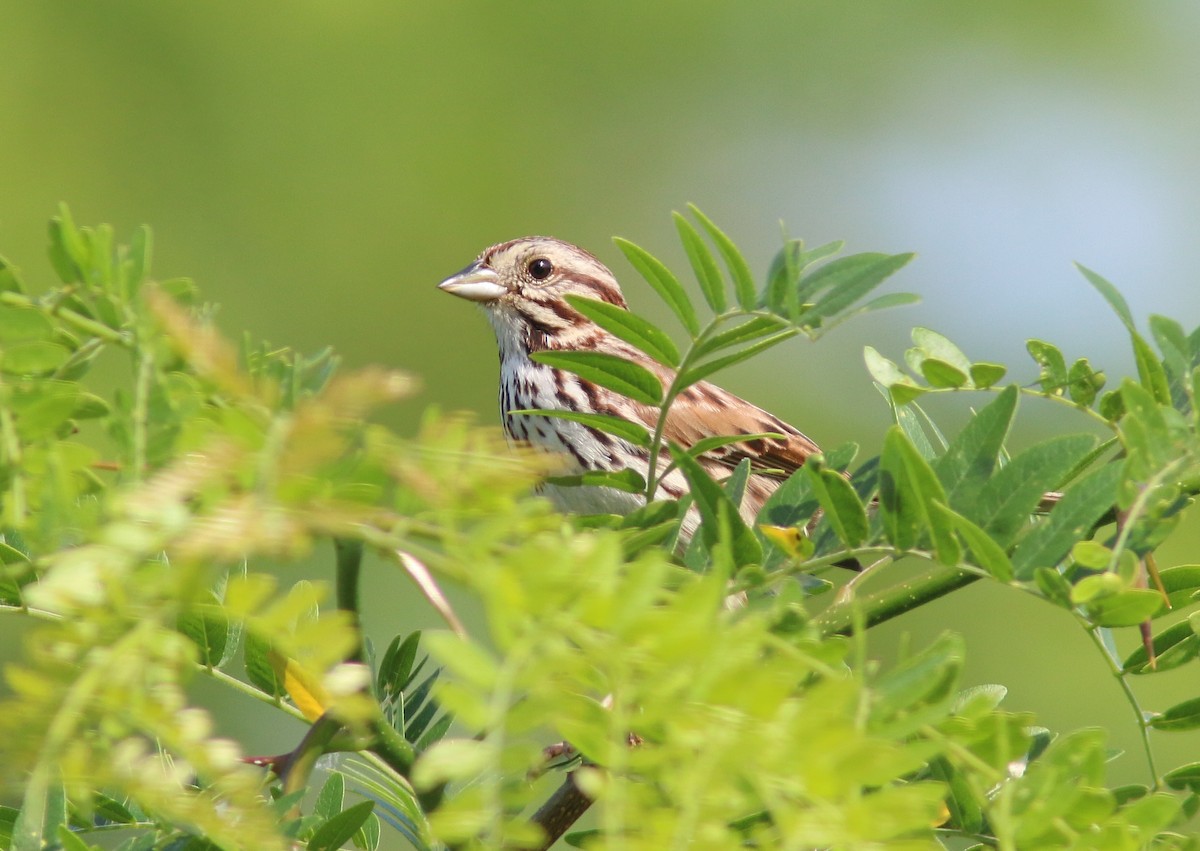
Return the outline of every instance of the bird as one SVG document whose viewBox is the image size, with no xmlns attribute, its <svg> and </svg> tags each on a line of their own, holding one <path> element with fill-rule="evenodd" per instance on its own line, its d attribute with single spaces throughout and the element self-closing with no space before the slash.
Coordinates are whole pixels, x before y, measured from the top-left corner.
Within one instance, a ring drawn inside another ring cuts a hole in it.
<svg viewBox="0 0 1200 851">
<path fill-rule="evenodd" d="M 653 430 L 661 411 L 657 407 L 637 402 L 570 372 L 530 359 L 537 352 L 596 352 L 621 357 L 647 368 L 667 388 L 675 372 L 594 323 L 569 303 L 567 296 L 591 298 L 629 310 L 615 275 L 591 253 L 570 243 L 546 236 L 530 236 L 499 243 L 484 250 L 469 266 L 439 282 L 440 290 L 481 305 L 495 335 L 500 361 L 499 402 L 502 424 L 509 441 L 559 456 L 567 474 L 593 471 L 616 472 L 629 468 L 647 476 L 651 457 L 647 449 L 577 421 L 520 413 L 527 410 L 551 410 L 614 415 Z M 813 440 L 780 418 L 711 382 L 701 381 L 684 389 L 669 407 L 662 438 L 687 449 L 710 437 L 746 435 L 747 439 L 711 449 L 696 457 L 702 468 L 718 481 L 728 477 L 743 459 L 749 459 L 751 470 L 738 511 L 750 523 L 781 482 L 821 450 Z M 542 491 L 561 512 L 626 514 L 644 505 L 643 495 L 605 486 L 566 486 L 547 484 Z M 670 455 L 661 451 L 657 461 L 655 494 L 678 500 L 688 492 L 688 481 L 677 468 L 669 470 Z M 689 541 L 700 522 L 694 507 L 684 516 L 679 541 Z"/>
</svg>

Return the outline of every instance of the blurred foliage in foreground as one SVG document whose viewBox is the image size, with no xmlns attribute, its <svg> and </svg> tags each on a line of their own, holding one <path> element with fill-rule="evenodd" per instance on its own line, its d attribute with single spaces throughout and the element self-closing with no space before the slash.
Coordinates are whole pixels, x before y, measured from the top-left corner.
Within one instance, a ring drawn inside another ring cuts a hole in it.
<svg viewBox="0 0 1200 851">
<path fill-rule="evenodd" d="M 654 500 L 654 484 L 623 477 L 588 484 L 644 489 L 652 501 L 633 516 L 562 519 L 533 493 L 547 463 L 499 446 L 494 432 L 433 414 L 413 439 L 370 424 L 371 409 L 409 396 L 405 376 L 381 370 L 337 373 L 335 358 L 246 343 L 239 353 L 217 334 L 190 281 L 151 281 L 149 230 L 118 247 L 109 228 L 76 228 L 65 209 L 51 224 L 51 256 L 63 284 L 31 296 L 15 268 L 0 260 L 0 602 L 6 615 L 31 621 L 24 660 L 5 672 L 12 694 L 0 707 L 0 781 L 20 806 L 0 809 L 0 848 L 86 848 L 115 832 L 129 849 L 378 848 L 387 832 L 416 847 L 535 848 L 566 826 L 550 805 L 535 814 L 540 775 L 566 769 L 576 797 L 596 802 L 595 828 L 567 838 L 588 847 L 936 848 L 966 841 L 1001 848 L 1194 848 L 1179 829 L 1198 807 L 1200 762 L 1159 767 L 1151 739 L 1200 726 L 1200 698 L 1144 713 L 1132 685 L 1136 677 L 1193 663 L 1200 650 L 1200 620 L 1180 617 L 1200 588 L 1200 565 L 1157 567 L 1152 556 L 1190 502 L 1197 472 L 1200 336 L 1158 316 L 1150 323 L 1157 351 L 1139 334 L 1115 288 L 1084 272 L 1127 323 L 1139 376 L 1103 394 L 1104 375 L 1040 340 L 1028 345 L 1041 373 L 1033 386 L 1002 385 L 1004 366 L 972 362 L 944 336 L 918 328 L 903 368 L 871 349 L 866 362 L 897 416 L 879 456 L 856 462 L 856 447 L 842 446 L 793 475 L 750 525 L 736 511 L 749 464 L 722 483 L 707 478 L 688 453 L 615 421 L 589 424 L 668 453 L 689 478 L 703 527 L 684 553 L 669 548 L 685 506 Z M 1051 732 L 1002 707 L 1004 687 L 960 688 L 964 646 L 949 633 L 887 671 L 870 661 L 870 625 L 977 579 L 1006 583 L 1044 599 L 1086 630 L 1118 679 L 1145 742 L 1146 784 L 1108 789 L 1104 731 Z M 640 318 L 591 316 L 678 369 L 679 379 L 656 400 L 666 405 L 686 384 L 798 333 L 813 337 L 845 316 L 907 258 L 867 254 L 829 260 L 839 247 L 787 242 L 760 289 L 733 243 L 697 211 L 677 223 L 712 317 L 702 322 L 676 277 L 645 251 L 623 241 L 620 247 L 682 321 L 684 346 Z M 384 555 L 448 620 L 447 632 L 400 635 L 380 654 L 360 637 L 355 589 L 364 550 Z M 208 713 L 187 703 L 186 684 L 204 676 L 311 724 L 289 754 L 248 759 L 235 743 L 212 736 Z M 1011 458 L 1003 446 L 1023 394 L 1056 399 L 1088 421 L 1088 433 L 1060 435 Z M 929 573 L 895 588 L 860 595 L 856 579 L 833 596 L 825 573 L 853 558 L 874 573 L 901 554 L 927 559 Z M 339 567 L 335 605 L 307 578 L 281 588 L 261 565 L 288 561 L 327 541 Z M 959 434 L 947 440 L 916 404 L 921 395 L 964 390 L 993 394 Z M 487 635 L 467 635 L 437 586 L 451 578 L 477 596 L 486 613 Z M 88 383 L 97 358 L 126 358 L 128 379 L 111 395 Z M 590 363 L 592 379 L 629 387 L 632 364 Z M 1143 648 L 1119 659 L 1111 630 L 1143 629 Z M 326 781 L 306 796 L 317 757 L 339 753 Z M 730 590 L 745 592 L 746 606 L 727 607 Z"/>
</svg>

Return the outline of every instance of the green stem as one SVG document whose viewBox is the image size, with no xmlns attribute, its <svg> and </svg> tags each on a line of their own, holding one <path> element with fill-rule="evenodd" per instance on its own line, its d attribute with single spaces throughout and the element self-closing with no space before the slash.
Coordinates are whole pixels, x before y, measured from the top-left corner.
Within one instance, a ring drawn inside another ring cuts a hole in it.
<svg viewBox="0 0 1200 851">
<path fill-rule="evenodd" d="M 658 475 L 657 465 L 662 446 L 662 438 L 670 408 L 679 394 L 694 382 L 683 383 L 682 378 L 692 367 L 698 358 L 698 349 L 712 337 L 723 324 L 732 320 L 765 317 L 777 321 L 782 326 L 773 332 L 794 335 L 801 333 L 805 330 L 795 326 L 787 327 L 787 322 L 784 318 L 765 310 L 748 310 L 737 308 L 715 315 L 691 341 L 684 353 L 661 403 L 650 447 L 645 496 L 647 503 L 653 499 L 659 483 L 663 477 Z"/>
<path fill-rule="evenodd" d="M 1162 788 L 1150 740 L 1150 725 L 1140 704 L 1128 681 L 1120 661 L 1115 658 L 1099 634 L 1101 628 L 1091 624 L 1078 615 L 1076 616 L 1108 665 L 1111 673 L 1119 684 L 1126 699 L 1133 711 L 1138 726 L 1143 749 L 1152 780 L 1152 791 L 1157 791 Z"/>
<path fill-rule="evenodd" d="M 150 347 L 143 346 L 138 349 L 137 372 L 133 408 L 131 412 L 132 430 L 132 460 L 131 469 L 132 481 L 137 482 L 141 480 L 147 469 L 147 455 L 149 416 L 149 399 L 154 373 L 154 359 Z"/>
<path fill-rule="evenodd" d="M 8 291 L 0 293 L 0 304 L 22 307 L 33 307 L 62 320 L 67 324 L 90 335 L 127 348 L 134 348 L 134 342 L 130 335 L 120 332 L 75 311 L 56 305 L 45 305 L 23 294 Z"/>
<path fill-rule="evenodd" d="M 0 458 L 4 458 L 12 472 L 8 490 L 10 506 L 8 512 L 8 523 L 15 528 L 21 528 L 24 524 L 26 514 L 28 509 L 22 460 L 22 447 L 11 408 L 7 399 L 9 388 L 0 380 Z"/>
<path fill-rule="evenodd" d="M 864 613 L 866 627 L 872 627 L 910 611 L 980 579 L 982 575 L 954 567 L 937 566 L 927 570 L 915 577 L 866 596 L 859 597 L 850 603 L 833 605 L 816 616 L 814 623 L 823 635 L 850 634 L 853 623 L 853 608 L 858 605 Z"/>
<path fill-rule="evenodd" d="M 657 472 L 658 460 L 661 450 L 663 436 L 670 408 L 678 395 L 684 388 L 681 384 L 681 378 L 691 365 L 698 347 L 712 335 L 722 320 L 722 316 L 715 316 L 691 342 L 684 353 L 661 403 L 650 445 L 646 482 L 645 498 L 647 503 L 654 499 L 660 479 Z"/>
<path fill-rule="evenodd" d="M 342 728 L 342 723 L 327 713 L 316 720 L 305 734 L 300 743 L 288 757 L 286 767 L 283 772 L 283 789 L 285 794 L 305 788 L 318 759 L 327 752 L 327 747 Z"/>
<path fill-rule="evenodd" d="M 358 540 L 335 538 L 334 542 L 336 557 L 336 590 L 337 608 L 349 614 L 358 639 L 346 661 L 363 662 L 365 657 L 362 640 L 359 592 L 359 583 L 364 545 Z"/>
</svg>

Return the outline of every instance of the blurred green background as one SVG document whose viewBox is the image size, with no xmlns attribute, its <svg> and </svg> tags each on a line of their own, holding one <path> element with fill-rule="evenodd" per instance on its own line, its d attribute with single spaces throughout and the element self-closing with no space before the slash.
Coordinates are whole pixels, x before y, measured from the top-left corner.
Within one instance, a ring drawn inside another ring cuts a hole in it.
<svg viewBox="0 0 1200 851">
<path fill-rule="evenodd" d="M 850 323 L 816 346 L 794 343 L 724 376 L 723 383 L 796 424 L 827 447 L 857 439 L 873 455 L 889 418 L 861 363 L 865 343 L 898 360 L 912 325 L 928 325 L 959 341 L 973 358 L 1009 362 L 1020 381 L 1034 377 L 1023 341 L 1041 336 L 1119 376 L 1133 364 L 1120 324 L 1070 265 L 1077 258 L 1120 285 L 1140 320 L 1157 311 L 1193 327 L 1200 319 L 1198 264 L 1200 9 L 1193 4 L 1135 4 L 1094 0 L 795 2 L 357 2 L 0 2 L 0 248 L 34 283 L 51 281 L 43 229 L 61 200 L 81 223 L 112 222 L 122 235 L 143 221 L 155 227 L 157 274 L 193 276 L 221 309 L 222 328 L 310 350 L 331 343 L 351 365 L 381 362 L 415 372 L 425 384 L 419 401 L 389 413 L 391 425 L 410 430 L 426 403 L 471 410 L 493 423 L 497 357 L 479 312 L 433 287 L 490 243 L 529 233 L 552 234 L 586 246 L 614 266 L 634 306 L 666 319 L 608 240 L 616 233 L 682 267 L 668 211 L 694 201 L 731 234 L 761 271 L 779 243 L 779 224 L 812 243 L 845 238 L 850 250 L 918 251 L 893 287 L 921 293 L 924 305 Z M 967 634 L 970 682 L 1005 682 L 1011 708 L 1034 709 L 1049 727 L 1109 726 L 1116 747 L 1136 748 L 1135 726 L 1101 660 L 1069 618 L 1013 591 L 981 584 L 877 631 L 871 649 L 884 658 L 951 628 Z M 412 591 L 390 568 L 377 564 L 366 610 L 376 641 L 433 619 L 402 602 Z M 287 749 L 296 735 L 272 713 L 236 703 L 219 724 L 257 753 Z M 1026 399 L 1016 445 L 1081 423 Z M 1187 668 L 1138 684 L 1151 708 L 1187 695 Z M 1198 560 L 1195 523 L 1164 549 L 1164 565 Z M 976 400 L 959 397 L 931 407 L 953 429 Z M 1142 759 L 1132 752 L 1114 765 L 1120 780 L 1145 781 Z M 1158 739 L 1168 765 L 1199 740 L 1178 735 Z"/>
</svg>

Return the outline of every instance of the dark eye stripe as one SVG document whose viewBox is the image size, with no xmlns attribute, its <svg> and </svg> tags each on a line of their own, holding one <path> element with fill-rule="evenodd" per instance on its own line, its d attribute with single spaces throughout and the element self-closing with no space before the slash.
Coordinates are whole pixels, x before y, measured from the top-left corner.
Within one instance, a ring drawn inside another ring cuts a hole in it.
<svg viewBox="0 0 1200 851">
<path fill-rule="evenodd" d="M 619 290 L 610 282 L 594 277 L 581 275 L 574 278 L 573 283 L 581 290 L 585 290 L 584 294 L 626 309 L 627 305 Z"/>
</svg>

